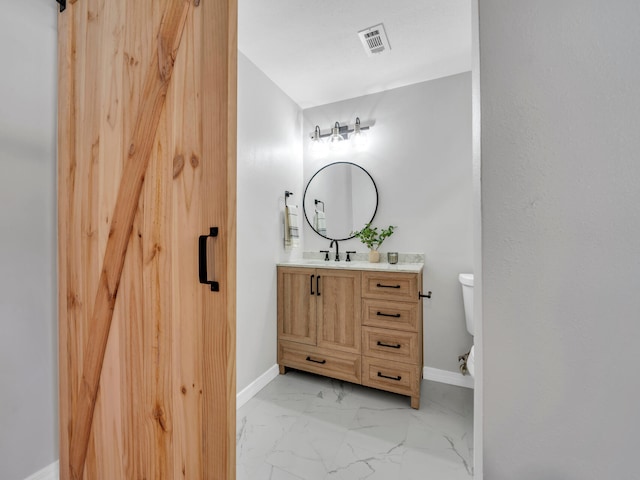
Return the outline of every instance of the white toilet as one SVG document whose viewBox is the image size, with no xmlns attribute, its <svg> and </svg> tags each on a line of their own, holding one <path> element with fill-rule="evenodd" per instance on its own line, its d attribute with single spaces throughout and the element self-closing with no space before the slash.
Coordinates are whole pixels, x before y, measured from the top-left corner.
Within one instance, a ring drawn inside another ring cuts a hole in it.
<svg viewBox="0 0 640 480">
<path fill-rule="evenodd" d="M 473 336 L 475 332 L 474 328 L 473 309 L 473 298 L 474 274 L 463 274 L 459 274 L 459 280 L 462 286 L 463 299 L 467 330 Z M 472 378 L 474 375 L 474 346 L 472 346 L 466 362 L 467 369 Z"/>
</svg>

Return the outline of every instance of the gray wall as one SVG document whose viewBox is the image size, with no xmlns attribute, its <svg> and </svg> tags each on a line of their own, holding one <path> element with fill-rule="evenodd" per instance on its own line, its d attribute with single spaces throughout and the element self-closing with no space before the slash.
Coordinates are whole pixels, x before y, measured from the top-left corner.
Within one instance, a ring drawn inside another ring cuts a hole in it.
<svg viewBox="0 0 640 480">
<path fill-rule="evenodd" d="M 0 17 L 0 58 L 3 64 L 0 79 L 0 477 L 4 480 L 20 480 L 55 461 L 57 457 L 56 312 L 55 274 L 56 155 L 55 151 L 56 73 L 56 16 L 55 1 L 32 0 L 27 2 L 3 2 Z"/>
<path fill-rule="evenodd" d="M 243 55 L 238 53 L 238 112 L 237 273 L 237 388 L 239 392 L 276 363 L 277 327 L 276 266 L 278 261 L 301 256 L 301 249 L 285 252 L 283 244 L 283 226 L 284 190 L 294 191 L 294 196 L 289 199 L 289 203 L 302 204 L 302 111 L 296 104 Z"/>
<path fill-rule="evenodd" d="M 426 254 L 424 288 L 433 291 L 433 298 L 424 302 L 424 324 L 425 366 L 457 372 L 457 356 L 469 350 L 473 338 L 466 331 L 460 284 L 457 279 L 459 272 L 473 272 L 471 114 L 471 73 L 461 74 L 304 110 L 304 136 L 305 140 L 304 171 L 305 182 L 322 166 L 337 161 L 352 161 L 367 169 L 376 182 L 379 192 L 379 207 L 373 224 L 377 226 L 397 225 L 398 229 L 382 246 L 381 251 L 417 252 Z M 353 124 L 358 115 L 363 123 L 375 120 L 375 125 L 369 132 L 370 145 L 365 153 L 349 149 L 342 153 L 333 152 L 320 160 L 309 149 L 309 137 L 317 123 L 325 132 L 336 122 Z M 330 242 L 314 233 L 305 223 L 305 250 L 315 251 L 328 249 Z M 355 239 L 340 243 L 341 250 L 369 251 L 360 241 Z"/>
<path fill-rule="evenodd" d="M 482 103 L 482 142 L 484 378 L 484 477 L 493 480 L 589 480 L 637 478 L 637 429 L 640 424 L 638 366 L 640 333 L 640 61 L 640 3 L 635 0 L 600 1 L 590 0 L 540 1 L 480 0 L 480 60 Z"/>
</svg>

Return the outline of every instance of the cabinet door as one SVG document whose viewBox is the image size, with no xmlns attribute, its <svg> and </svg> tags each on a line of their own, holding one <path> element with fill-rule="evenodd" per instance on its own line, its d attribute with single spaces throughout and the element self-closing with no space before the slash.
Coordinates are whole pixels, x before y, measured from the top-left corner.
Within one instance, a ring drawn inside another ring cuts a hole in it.
<svg viewBox="0 0 640 480">
<path fill-rule="evenodd" d="M 315 269 L 278 267 L 278 339 L 285 340 L 311 345 L 316 345 L 316 300 L 317 278 Z"/>
<path fill-rule="evenodd" d="M 361 272 L 317 269 L 317 275 L 319 275 L 317 297 L 318 339 L 318 346 L 348 352 L 359 353 L 361 349 Z"/>
</svg>

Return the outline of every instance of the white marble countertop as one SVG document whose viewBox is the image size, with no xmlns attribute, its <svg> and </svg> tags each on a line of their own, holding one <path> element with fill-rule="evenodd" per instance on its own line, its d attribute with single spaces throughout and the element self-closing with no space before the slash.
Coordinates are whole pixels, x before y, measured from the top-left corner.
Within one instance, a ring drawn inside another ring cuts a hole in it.
<svg viewBox="0 0 640 480">
<path fill-rule="evenodd" d="M 374 271 L 397 272 L 402 272 L 419 273 L 424 267 L 424 263 L 404 263 L 390 264 L 385 262 L 375 263 L 371 263 L 367 261 L 353 261 L 347 262 L 343 260 L 338 262 L 331 260 L 328 261 L 315 259 L 300 259 L 296 260 L 291 260 L 277 263 L 277 266 L 292 267 L 324 268 L 327 269 L 341 269 L 364 270 Z"/>
</svg>

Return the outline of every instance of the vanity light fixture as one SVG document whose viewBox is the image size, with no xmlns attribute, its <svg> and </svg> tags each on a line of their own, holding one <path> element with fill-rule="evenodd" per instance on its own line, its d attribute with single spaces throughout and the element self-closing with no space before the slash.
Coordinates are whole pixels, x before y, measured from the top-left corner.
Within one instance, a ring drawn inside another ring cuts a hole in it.
<svg viewBox="0 0 640 480">
<path fill-rule="evenodd" d="M 336 122 L 329 133 L 322 133 L 320 128 L 317 124 L 311 137 L 311 143 L 310 147 L 312 151 L 318 155 L 325 155 L 327 145 L 333 150 L 341 149 L 346 144 L 345 140 L 349 139 L 351 144 L 358 149 L 365 147 L 367 143 L 367 138 L 364 131 L 368 130 L 371 126 L 362 126 L 359 117 L 357 117 L 353 128 Z"/>
</svg>

